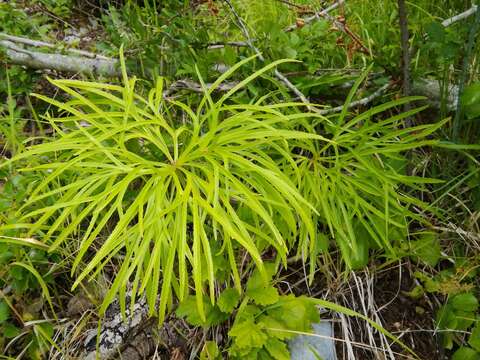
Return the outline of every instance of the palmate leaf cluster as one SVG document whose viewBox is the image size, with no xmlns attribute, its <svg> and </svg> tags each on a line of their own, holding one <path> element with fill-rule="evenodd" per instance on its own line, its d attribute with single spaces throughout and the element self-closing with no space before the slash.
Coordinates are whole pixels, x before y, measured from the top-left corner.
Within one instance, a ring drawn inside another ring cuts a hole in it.
<svg viewBox="0 0 480 360">
<path fill-rule="evenodd" d="M 366 254 L 372 245 L 393 251 L 391 244 L 394 230 L 406 233 L 410 220 L 422 220 L 409 208 L 424 205 L 401 191 L 400 185 L 416 186 L 426 180 L 405 176 L 394 163 L 401 159 L 400 152 L 436 142 L 424 139 L 443 123 L 404 129 L 398 127 L 403 119 L 422 109 L 384 119 L 379 114 L 412 99 L 398 100 L 379 106 L 348 120 L 346 108 L 339 117 L 328 119 L 315 113 L 301 111 L 304 107 L 297 103 L 266 104 L 263 98 L 256 102 L 235 104 L 231 97 L 252 81 L 287 60 L 275 61 L 247 77 L 227 93 L 214 100 L 212 93 L 216 87 L 252 58 L 248 58 L 237 64 L 215 81 L 195 107 L 164 96 L 162 79 L 144 97 L 135 90 L 136 79 L 128 77 L 123 67 L 123 86 L 74 80 L 50 80 L 70 97 L 65 102 L 39 95 L 35 96 L 60 109 L 60 116 L 56 117 L 47 114 L 46 119 L 55 131 L 55 137 L 33 146 L 17 156 L 13 161 L 36 158 L 40 165 L 23 169 L 45 175 L 17 215 L 28 231 L 28 236 L 37 235 L 54 251 L 62 249 L 76 254 L 71 273 L 76 275 L 75 287 L 82 281 L 95 278 L 113 259 L 119 265 L 101 308 L 102 314 L 117 294 L 124 310 L 126 294 L 129 290 L 133 297 L 145 294 L 152 314 L 157 309 L 160 322 L 176 300 L 189 299 L 192 285 L 199 322 L 206 323 L 209 308 L 215 308 L 217 275 L 223 270 L 239 294 L 243 291 L 239 260 L 248 254 L 264 281 L 269 280 L 261 257 L 267 250 L 285 265 L 288 253 L 295 253 L 305 261 L 310 261 L 313 276 L 318 252 L 328 250 L 328 234 L 335 239 L 347 264 L 353 268 L 361 254 Z M 279 295 L 268 286 L 251 289 L 247 285 L 247 293 L 257 305 L 267 305 Z M 233 306 L 225 299 L 218 304 L 225 310 Z M 349 102 L 360 82 L 360 78 L 350 95 Z"/>
<path fill-rule="evenodd" d="M 246 251 L 258 268 L 266 277 L 261 257 L 264 249 L 273 248 L 279 259 L 285 262 L 287 254 L 299 237 L 299 228 L 305 229 L 307 236 L 302 240 L 314 239 L 314 226 L 311 220 L 312 207 L 300 194 L 291 180 L 278 165 L 279 158 L 294 166 L 288 146 L 290 139 L 329 142 L 318 135 L 292 130 L 286 125 L 295 120 L 298 115 L 283 115 L 278 106 L 261 106 L 256 104 L 226 105 L 225 101 L 251 80 L 276 66 L 278 62 L 265 67 L 239 84 L 215 103 L 209 94 L 231 73 L 226 73 L 211 87 L 195 110 L 177 100 L 164 101 L 161 79 L 145 98 L 135 93 L 135 78 L 129 79 L 124 69 L 124 86 L 72 80 L 51 80 L 53 84 L 70 96 L 71 100 L 64 102 L 36 95 L 64 112 L 61 117 L 45 117 L 56 132 L 55 138 L 30 148 L 16 159 L 36 157 L 46 162 L 24 171 L 45 171 L 45 178 L 31 194 L 30 198 L 20 211 L 23 218 L 35 220 L 28 230 L 30 235 L 39 233 L 53 252 L 62 246 L 69 248 L 78 228 L 82 228 L 72 272 L 80 268 L 74 287 L 82 281 L 96 276 L 111 259 L 121 258 L 121 263 L 101 309 L 102 313 L 116 295 L 120 294 L 121 307 L 125 308 L 125 293 L 130 285 L 133 296 L 145 293 L 152 313 L 156 307 L 159 292 L 158 312 L 161 320 L 172 301 L 172 291 L 181 300 L 188 296 L 190 283 L 194 285 L 200 318 L 205 320 L 204 285 L 206 281 L 211 301 L 215 301 L 216 258 L 220 255 L 228 259 L 229 273 L 237 290 L 241 292 L 241 281 L 237 261 L 238 249 Z M 107 227 L 113 222 L 115 226 L 105 235 Z M 230 70 L 234 70 L 251 59 L 247 59 Z"/>
<path fill-rule="evenodd" d="M 258 268 L 254 270 L 247 281 L 245 294 L 241 296 L 236 289 L 230 288 L 225 289 L 220 295 L 216 306 L 207 305 L 207 321 L 202 323 L 192 295 L 180 304 L 176 311 L 177 316 L 185 318 L 188 323 L 197 326 L 210 326 L 219 324 L 227 319 L 236 308 L 235 319 L 228 333 L 230 344 L 228 351 L 230 359 L 290 359 L 290 355 L 286 341 L 300 333 L 306 333 L 310 332 L 312 324 L 321 320 L 315 303 L 305 296 L 281 295 L 271 282 L 277 268 L 273 263 L 266 262 L 265 267 L 269 281 L 265 281 Z M 215 352 L 204 347 L 205 358 L 218 359 L 219 355 L 210 357 L 207 355 Z"/>
<path fill-rule="evenodd" d="M 330 122 L 314 119 L 313 123 L 305 125 L 306 130 L 313 132 L 320 126 L 329 133 L 331 142 L 325 145 L 311 141 L 311 146 L 296 156 L 296 162 L 302 175 L 298 182 L 300 191 L 315 207 L 319 214 L 313 214 L 326 233 L 330 233 L 341 251 L 344 260 L 350 268 L 360 268 L 368 263 L 370 249 L 381 249 L 391 256 L 396 256 L 395 245 L 407 241 L 409 227 L 412 222 L 424 225 L 428 223 L 422 214 L 427 210 L 435 211 L 412 194 L 412 190 L 424 190 L 424 184 L 438 182 L 434 179 L 407 175 L 407 161 L 402 152 L 420 147 L 435 146 L 438 142 L 429 137 L 448 120 L 432 124 L 407 127 L 404 123 L 405 119 L 421 112 L 426 107 L 421 107 L 386 118 L 382 117 L 384 113 L 409 101 L 422 99 L 416 96 L 388 102 L 348 119 L 345 111 Z M 327 245 L 320 235 L 315 245 L 321 249 L 326 249 Z M 358 86 L 362 78 L 357 81 Z"/>
<path fill-rule="evenodd" d="M 270 284 L 264 282 L 259 271 L 254 271 L 248 281 L 246 295 L 242 302 L 236 315 L 235 320 L 228 334 L 232 341 L 229 351 L 230 357 L 234 359 L 290 359 L 290 355 L 285 341 L 302 332 L 310 332 L 312 323 L 320 321 L 319 313 L 314 304 L 308 297 L 302 296 L 297 297 L 293 295 L 279 295 L 278 290 Z M 267 269 L 268 275 L 273 276 L 275 267 L 268 263 Z"/>
</svg>

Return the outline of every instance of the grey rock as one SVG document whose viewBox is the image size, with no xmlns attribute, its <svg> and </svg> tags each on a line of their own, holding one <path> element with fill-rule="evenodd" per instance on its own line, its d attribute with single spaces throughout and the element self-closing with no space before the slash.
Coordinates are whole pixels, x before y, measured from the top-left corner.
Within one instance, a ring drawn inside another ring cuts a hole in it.
<svg viewBox="0 0 480 360">
<path fill-rule="evenodd" d="M 323 321 L 320 323 L 313 324 L 312 329 L 313 330 L 311 335 L 300 335 L 290 340 L 288 344 L 292 360 L 337 360 L 335 348 L 333 325 L 330 321 Z"/>
</svg>

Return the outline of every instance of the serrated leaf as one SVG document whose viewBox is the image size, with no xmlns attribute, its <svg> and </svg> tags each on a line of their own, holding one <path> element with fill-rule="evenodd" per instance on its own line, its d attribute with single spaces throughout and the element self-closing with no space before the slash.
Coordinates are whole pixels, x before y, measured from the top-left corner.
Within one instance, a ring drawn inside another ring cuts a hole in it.
<svg viewBox="0 0 480 360">
<path fill-rule="evenodd" d="M 466 115 L 470 118 L 474 118 L 480 116 L 480 83 L 474 83 L 465 89 L 462 95 L 462 103 L 465 108 Z"/>
<path fill-rule="evenodd" d="M 185 300 L 180 303 L 176 310 L 176 315 L 182 318 L 186 318 L 187 322 L 195 326 L 198 326 L 203 324 L 197 309 L 195 297 L 190 295 Z"/>
<path fill-rule="evenodd" d="M 276 360 L 276 358 L 270 355 L 268 351 L 266 349 L 262 348 L 258 353 L 256 358 L 251 359 L 254 360 L 252 359 L 258 360 Z"/>
<path fill-rule="evenodd" d="M 480 83 L 474 83 L 465 88 L 465 89 L 462 95 L 462 104 L 465 106 L 469 106 L 480 103 Z"/>
<path fill-rule="evenodd" d="M 279 299 L 278 290 L 268 284 L 258 269 L 255 269 L 250 277 L 247 282 L 247 286 L 246 295 L 253 299 L 254 302 L 259 305 L 269 305 L 274 303 Z M 265 269 L 267 276 L 267 280 L 271 280 L 275 271 L 275 265 L 272 263 L 265 263 Z"/>
<path fill-rule="evenodd" d="M 222 312 L 230 314 L 237 306 L 240 299 L 240 296 L 237 290 L 232 288 L 228 288 L 223 291 L 219 297 L 217 303 L 217 305 Z"/>
<path fill-rule="evenodd" d="M 275 266 L 273 263 L 266 263 L 268 262 L 264 263 L 265 272 L 267 276 L 267 279 L 264 279 L 261 273 L 258 268 L 255 268 L 255 269 L 252 273 L 247 282 L 247 290 L 250 289 L 268 286 L 272 278 L 276 271 Z"/>
<path fill-rule="evenodd" d="M 290 354 L 287 347 L 285 343 L 276 338 L 269 338 L 265 346 L 266 349 L 273 358 L 277 360 L 290 360 Z"/>
<path fill-rule="evenodd" d="M 300 41 L 300 39 L 298 35 L 294 32 L 293 31 L 290 35 L 290 44 L 293 46 L 297 45 Z"/>
<path fill-rule="evenodd" d="M 444 305 L 437 311 L 436 320 L 438 327 L 442 329 L 455 329 L 456 327 L 457 319 L 455 314 L 452 308 L 451 304 L 447 303 L 448 304 Z"/>
<path fill-rule="evenodd" d="M 235 345 L 240 348 L 259 348 L 263 347 L 266 343 L 268 337 L 266 333 L 263 328 L 259 325 L 254 323 L 252 320 L 248 320 L 235 324 L 231 329 L 228 334 L 230 337 L 234 338 Z"/>
<path fill-rule="evenodd" d="M 240 348 L 238 347 L 234 344 L 229 350 L 230 359 L 247 360 L 258 360 L 259 356 L 259 353 L 264 349 L 256 348 Z"/>
<path fill-rule="evenodd" d="M 46 322 L 36 325 L 39 327 L 40 327 L 43 332 L 43 334 L 50 338 L 53 337 L 54 333 L 54 328 L 52 324 L 47 322 Z"/>
<path fill-rule="evenodd" d="M 261 309 L 255 305 L 251 304 L 249 304 L 245 306 L 241 306 L 235 318 L 235 323 L 239 322 L 248 321 L 255 321 L 255 319 L 261 311 Z"/>
<path fill-rule="evenodd" d="M 430 39 L 430 41 L 438 43 L 443 43 L 445 40 L 446 32 L 444 26 L 438 22 L 430 22 L 426 27 L 426 31 Z"/>
<path fill-rule="evenodd" d="M 264 305 L 264 306 L 273 304 L 277 302 L 279 298 L 278 290 L 272 286 L 255 288 L 248 289 L 246 293 L 256 304 L 260 305 Z"/>
</svg>

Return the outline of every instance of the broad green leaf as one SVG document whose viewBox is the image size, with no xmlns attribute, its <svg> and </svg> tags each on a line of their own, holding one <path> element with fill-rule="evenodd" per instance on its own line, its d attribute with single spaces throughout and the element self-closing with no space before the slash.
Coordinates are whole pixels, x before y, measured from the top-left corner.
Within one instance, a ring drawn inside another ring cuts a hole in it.
<svg viewBox="0 0 480 360">
<path fill-rule="evenodd" d="M 2 325 L 5 337 L 8 339 L 13 338 L 17 336 L 21 333 L 21 329 L 17 328 L 17 327 L 10 323 L 6 323 Z"/>
<path fill-rule="evenodd" d="M 479 305 L 477 297 L 472 293 L 468 292 L 468 293 L 459 294 L 452 297 L 449 301 L 449 302 L 454 309 L 466 312 L 473 312 L 477 310 Z"/>
<path fill-rule="evenodd" d="M 296 333 L 292 332 L 288 327 L 282 320 L 272 316 L 266 315 L 262 315 L 259 319 L 258 323 L 262 325 L 267 331 L 270 336 L 275 337 L 281 340 L 289 339 L 297 335 Z M 275 316 L 277 314 L 272 314 Z"/>
<path fill-rule="evenodd" d="M 475 118 L 480 116 L 480 83 L 474 83 L 467 87 L 464 91 L 462 95 L 462 103 L 465 108 L 466 115 L 470 118 Z"/>
<path fill-rule="evenodd" d="M 214 325 L 218 325 L 227 319 L 229 315 L 222 312 L 220 310 L 217 306 L 213 306 L 209 301 L 203 301 L 203 307 L 205 314 L 205 319 L 199 313 L 196 296 L 191 296 L 186 297 L 182 303 L 177 307 L 176 311 L 176 315 L 182 318 L 185 318 L 188 323 L 194 326 L 200 326 L 209 327 Z"/>
<path fill-rule="evenodd" d="M 470 346 L 478 352 L 480 353 L 480 324 L 478 321 L 472 330 L 472 332 L 470 336 L 469 335 L 468 343 Z"/>
<path fill-rule="evenodd" d="M 424 233 L 420 235 L 418 240 L 412 241 L 410 242 L 411 248 L 413 255 L 417 257 L 422 261 L 427 264 L 433 267 L 437 264 L 441 257 L 441 248 L 439 243 L 438 236 L 434 233 Z"/>
<path fill-rule="evenodd" d="M 480 353 L 471 348 L 463 346 L 462 346 L 453 354 L 451 359 L 454 360 L 480 360 Z"/>
<path fill-rule="evenodd" d="M 237 290 L 232 288 L 226 288 L 220 295 L 217 301 L 218 306 L 221 311 L 228 314 L 232 313 L 237 306 L 240 299 L 240 296 Z"/>
</svg>

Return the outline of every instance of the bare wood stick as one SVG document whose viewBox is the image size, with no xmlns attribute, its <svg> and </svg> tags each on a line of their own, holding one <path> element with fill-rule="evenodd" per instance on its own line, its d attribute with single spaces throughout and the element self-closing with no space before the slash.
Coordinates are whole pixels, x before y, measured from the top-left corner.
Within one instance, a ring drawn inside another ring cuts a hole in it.
<svg viewBox="0 0 480 360">
<path fill-rule="evenodd" d="M 380 88 L 370 95 L 366 97 L 350 103 L 348 107 L 348 109 L 355 108 L 355 107 L 364 106 L 368 104 L 377 98 L 383 95 L 388 89 L 392 87 L 393 84 L 390 82 Z M 318 113 L 321 115 L 328 115 L 334 113 L 340 112 L 344 109 L 344 105 L 343 105 L 341 106 L 340 106 L 328 109 L 320 110 Z"/>
<path fill-rule="evenodd" d="M 454 23 L 467 18 L 476 13 L 478 5 L 472 5 L 472 7 L 464 12 L 461 13 L 450 18 L 446 19 L 442 22 L 443 27 L 447 27 L 453 24 Z"/>
<path fill-rule="evenodd" d="M 310 110 L 314 110 L 312 111 L 318 112 L 319 110 L 310 105 L 308 105 L 310 103 L 303 93 L 280 72 L 279 72 L 276 68 L 274 73 L 276 77 L 286 85 L 301 101 L 306 104 L 309 109 Z"/>
<path fill-rule="evenodd" d="M 50 43 L 31 39 L 23 37 L 15 36 L 0 32 L 0 39 L 7 40 L 11 42 L 16 43 L 27 45 L 35 47 L 44 47 L 56 49 L 55 45 Z M 92 58 L 109 60 L 109 58 L 102 55 L 97 54 L 82 50 L 70 48 L 65 48 L 65 51 L 70 53 Z"/>
<path fill-rule="evenodd" d="M 56 54 L 44 53 L 27 50 L 18 46 L 13 42 L 5 40 L 0 40 L 0 46 L 6 49 L 5 53 L 7 58 L 10 63 L 25 66 L 36 69 L 49 69 L 64 72 L 90 74 L 100 74 L 106 76 L 115 76 L 119 75 L 118 65 L 118 61 L 113 59 L 104 59 L 100 58 L 94 59 L 85 57 Z"/>
<path fill-rule="evenodd" d="M 178 90 L 187 90 L 200 93 L 204 93 L 204 89 L 201 84 L 195 82 L 187 79 L 184 79 L 173 82 L 164 93 L 164 97 L 168 97 Z M 386 91 L 392 87 L 394 83 L 389 82 L 367 97 L 351 102 L 348 109 L 364 106 L 386 93 Z M 226 92 L 228 91 L 238 84 L 238 82 L 233 81 L 222 83 L 214 91 L 221 92 Z M 321 115 L 327 115 L 343 111 L 344 105 L 336 107 L 322 110 L 314 109 Z M 211 86 L 211 83 L 204 84 L 208 90 Z M 280 73 L 281 76 L 284 76 L 286 81 L 290 83 L 290 82 L 284 75 Z M 295 91 L 291 89 L 293 93 Z"/>
<path fill-rule="evenodd" d="M 223 48 L 227 46 L 238 47 L 248 47 L 248 44 L 245 42 L 235 41 L 231 41 L 233 42 L 217 43 L 213 43 L 208 45 L 207 48 L 208 49 L 210 50 L 215 49 Z"/>
<path fill-rule="evenodd" d="M 328 13 L 337 8 L 345 2 L 345 0 L 339 0 L 327 8 L 320 11 L 309 17 L 303 19 L 303 24 L 307 24 L 314 21 L 319 19 L 325 17 Z M 290 32 L 294 30 L 299 26 L 295 24 L 289 26 L 284 29 L 285 32 Z"/>
<path fill-rule="evenodd" d="M 164 92 L 163 97 L 167 97 L 176 91 L 181 90 L 187 90 L 199 93 L 204 93 L 204 89 L 201 84 L 187 79 L 181 79 L 183 80 L 178 80 L 171 84 L 168 89 Z M 226 92 L 230 90 L 238 84 L 238 82 L 233 81 L 231 82 L 225 82 L 218 85 L 215 89 L 215 91 L 220 92 Z M 210 83 L 205 84 L 206 89 L 211 89 L 209 88 L 213 85 Z"/>
</svg>

